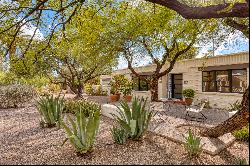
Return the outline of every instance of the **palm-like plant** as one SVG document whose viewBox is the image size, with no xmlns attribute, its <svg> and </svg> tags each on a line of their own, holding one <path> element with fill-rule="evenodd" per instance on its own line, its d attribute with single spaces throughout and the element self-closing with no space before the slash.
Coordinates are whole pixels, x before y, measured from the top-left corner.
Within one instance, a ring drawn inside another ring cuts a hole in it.
<svg viewBox="0 0 250 166">
<path fill-rule="evenodd" d="M 78 154 L 81 155 L 91 151 L 94 143 L 95 141 L 96 135 L 98 131 L 100 120 L 100 107 L 98 108 L 99 110 L 98 111 L 96 110 L 92 112 L 89 116 L 90 117 L 86 117 L 80 107 L 78 111 L 76 113 L 76 120 L 75 122 L 71 119 L 69 115 L 67 115 L 67 118 L 71 125 L 70 129 L 62 120 L 62 125 L 66 132 L 67 136 L 62 145 L 68 140 L 70 140 L 71 144 L 75 147 Z"/>
<path fill-rule="evenodd" d="M 138 140 L 143 137 L 143 136 L 148 128 L 149 123 L 151 119 L 154 115 L 153 111 L 150 110 L 150 108 L 146 108 L 147 98 L 145 101 L 143 98 L 139 99 L 138 98 L 134 98 L 132 102 L 132 107 L 130 108 L 127 102 L 123 101 L 120 102 L 121 108 L 117 106 L 119 116 L 114 114 L 112 114 L 115 119 L 119 124 L 126 132 L 128 134 L 128 138 L 130 138 L 134 140 Z"/>
<path fill-rule="evenodd" d="M 60 123 L 62 115 L 62 112 L 64 108 L 64 98 L 59 97 L 61 96 L 55 97 L 52 95 L 50 96 L 46 96 L 41 98 L 37 101 L 37 105 L 36 106 L 39 112 L 42 117 L 41 121 L 41 125 L 47 127 L 53 127 L 57 125 L 58 124 L 60 128 Z"/>
<path fill-rule="evenodd" d="M 192 129 L 189 129 L 188 134 L 187 138 L 186 136 L 185 139 L 186 141 L 184 146 L 188 153 L 189 157 L 198 157 L 202 151 L 201 138 L 199 137 L 197 137 L 194 135 L 193 134 L 191 130 Z"/>
</svg>

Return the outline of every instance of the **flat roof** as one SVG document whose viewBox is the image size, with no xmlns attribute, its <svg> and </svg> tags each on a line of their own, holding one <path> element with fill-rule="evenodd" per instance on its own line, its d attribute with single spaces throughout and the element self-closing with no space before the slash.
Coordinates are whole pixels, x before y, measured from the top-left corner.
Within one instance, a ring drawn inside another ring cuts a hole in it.
<svg viewBox="0 0 250 166">
<path fill-rule="evenodd" d="M 225 57 L 228 56 L 234 56 L 242 54 L 249 54 L 249 52 L 247 51 L 243 51 L 245 52 L 240 52 L 228 54 L 223 54 L 212 56 L 207 57 L 208 59 L 219 58 Z M 202 59 L 205 57 L 199 57 L 201 58 L 186 59 L 179 61 L 176 62 L 180 62 L 193 61 Z M 133 67 L 136 69 L 148 67 L 154 66 L 157 64 L 150 64 L 146 65 L 137 67 Z M 112 71 L 114 72 L 119 71 L 128 70 L 128 68 L 123 68 L 125 69 L 119 69 Z"/>
</svg>

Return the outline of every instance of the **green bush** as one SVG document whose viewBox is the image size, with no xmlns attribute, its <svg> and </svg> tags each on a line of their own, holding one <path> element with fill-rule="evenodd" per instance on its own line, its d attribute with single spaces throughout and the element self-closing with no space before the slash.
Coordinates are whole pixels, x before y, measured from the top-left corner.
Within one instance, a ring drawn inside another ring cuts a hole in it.
<svg viewBox="0 0 250 166">
<path fill-rule="evenodd" d="M 113 94 L 119 94 L 122 89 L 122 87 L 126 86 L 124 85 L 127 81 L 127 77 L 126 79 L 125 75 L 116 75 L 114 76 L 113 77 L 109 84 L 110 84 L 111 88 L 111 89 L 110 93 Z"/>
<path fill-rule="evenodd" d="M 195 92 L 193 89 L 186 89 L 184 90 L 183 91 L 183 96 L 187 98 L 194 98 Z"/>
<path fill-rule="evenodd" d="M 188 135 L 185 139 L 186 141 L 184 145 L 184 146 L 188 153 L 189 157 L 199 157 L 200 153 L 202 152 L 202 148 L 200 140 L 202 139 L 198 137 L 195 137 L 190 129 L 189 128 Z"/>
<path fill-rule="evenodd" d="M 249 140 L 249 124 L 247 125 L 241 129 L 237 131 L 233 132 L 234 137 L 238 140 L 240 141 L 244 141 L 248 142 Z"/>
<path fill-rule="evenodd" d="M 87 83 L 86 83 L 84 87 L 85 94 L 86 92 L 88 95 L 92 95 L 94 92 L 94 90 L 91 84 Z"/>
<path fill-rule="evenodd" d="M 62 120 L 62 125 L 65 131 L 66 131 L 67 137 L 64 141 L 62 145 L 63 145 L 68 139 L 71 143 L 75 148 L 78 154 L 81 155 L 91 151 L 96 138 L 96 135 L 98 131 L 100 120 L 100 107 L 96 110 L 91 110 L 92 113 L 87 117 L 84 115 L 83 110 L 82 111 L 80 106 L 79 109 L 76 113 L 76 120 L 75 122 L 71 119 L 69 115 L 67 115 L 67 119 L 70 123 L 71 124 L 71 128 L 69 128 Z"/>
<path fill-rule="evenodd" d="M 236 160 L 237 165 L 248 165 L 247 162 L 248 161 L 244 158 L 237 158 L 237 162 Z"/>
<path fill-rule="evenodd" d="M 238 100 L 237 100 L 232 104 L 230 104 L 230 106 L 228 110 L 230 111 L 241 110 L 242 109 L 242 105 L 240 101 Z"/>
<path fill-rule="evenodd" d="M 0 86 L 0 108 L 15 108 L 24 106 L 25 103 L 29 101 L 30 101 L 37 96 L 36 91 L 30 86 L 26 85 L 22 85 L 14 84 L 15 85 Z"/>
<path fill-rule="evenodd" d="M 79 109 L 80 111 L 80 106 L 83 113 L 87 118 L 92 112 L 93 111 L 98 111 L 99 109 L 99 105 L 94 102 L 83 100 L 76 100 L 70 99 L 72 100 L 67 100 L 65 103 L 65 107 L 64 112 L 71 113 L 75 114 Z"/>
<path fill-rule="evenodd" d="M 124 144 L 126 142 L 127 136 L 127 135 L 124 129 L 122 128 L 113 127 L 111 130 L 111 134 L 113 139 L 115 142 L 115 143 L 120 144 Z"/>
<path fill-rule="evenodd" d="M 133 88 L 133 82 L 128 80 L 126 80 L 123 86 L 122 88 L 121 86 L 121 90 L 123 94 L 124 95 L 131 95 Z"/>
<path fill-rule="evenodd" d="M 132 107 L 130 108 L 127 102 L 123 101 L 120 102 L 121 108 L 117 106 L 118 110 L 119 116 L 112 114 L 113 116 L 120 126 L 120 127 L 124 129 L 128 135 L 128 138 L 130 138 L 134 140 L 138 140 L 138 139 L 142 138 L 148 128 L 149 123 L 154 114 L 149 108 L 146 108 L 147 98 L 145 101 L 142 97 L 142 99 L 134 98 L 132 101 Z"/>
<path fill-rule="evenodd" d="M 40 98 L 37 102 L 37 108 L 42 118 L 41 119 L 41 123 L 42 127 L 53 127 L 57 125 L 57 123 L 60 128 L 60 123 L 62 115 L 62 112 L 64 108 L 64 98 L 60 98 L 60 96 L 56 97 L 53 97 L 53 95 L 51 96 L 47 96 Z"/>
</svg>

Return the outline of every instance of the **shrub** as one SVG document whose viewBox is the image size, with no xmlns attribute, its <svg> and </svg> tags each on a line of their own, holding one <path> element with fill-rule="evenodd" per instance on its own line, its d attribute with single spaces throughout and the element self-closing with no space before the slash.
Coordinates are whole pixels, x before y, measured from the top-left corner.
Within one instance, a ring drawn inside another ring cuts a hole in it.
<svg viewBox="0 0 250 166">
<path fill-rule="evenodd" d="M 248 165 L 247 162 L 248 161 L 244 158 L 237 158 L 237 162 L 236 160 L 237 165 Z"/>
<path fill-rule="evenodd" d="M 229 111 L 241 110 L 242 109 L 242 105 L 240 101 L 238 100 L 237 100 L 232 104 L 230 104 Z"/>
<path fill-rule="evenodd" d="M 62 87 L 58 84 L 52 84 L 54 83 L 50 84 L 49 83 L 48 90 L 50 92 L 55 93 L 60 92 L 61 88 Z"/>
<path fill-rule="evenodd" d="M 41 122 L 42 127 L 53 127 L 57 125 L 58 124 L 60 128 L 60 124 L 63 108 L 64 110 L 64 99 L 59 96 L 57 97 L 53 97 L 53 95 L 51 96 L 47 96 L 40 98 L 37 102 L 37 108 L 41 116 L 42 117 Z"/>
<path fill-rule="evenodd" d="M 63 122 L 62 121 L 62 125 L 65 131 L 66 131 L 67 137 L 64 141 L 62 145 L 63 146 L 68 139 L 75 148 L 78 154 L 81 155 L 91 151 L 96 138 L 96 135 L 98 131 L 100 119 L 100 106 L 98 110 L 99 111 L 96 111 L 92 110 L 92 112 L 89 116 L 89 117 L 84 116 L 84 114 L 80 106 L 79 109 L 76 113 L 76 120 L 75 122 L 71 119 L 69 115 L 67 115 L 67 118 L 71 125 L 71 129 Z"/>
<path fill-rule="evenodd" d="M 249 124 L 247 125 L 241 129 L 237 131 L 233 132 L 234 137 L 238 140 L 240 141 L 244 141 L 248 142 L 249 140 Z"/>
<path fill-rule="evenodd" d="M 201 141 L 200 143 L 201 138 L 197 137 L 195 137 L 190 129 L 189 128 L 188 135 L 185 139 L 186 141 L 184 145 L 184 146 L 188 153 L 189 157 L 198 157 L 202 151 Z"/>
<path fill-rule="evenodd" d="M 127 102 L 123 101 L 120 102 L 121 108 L 117 106 L 118 110 L 119 116 L 112 114 L 113 116 L 120 126 L 120 127 L 124 129 L 128 135 L 128 138 L 132 138 L 133 140 L 137 140 L 141 138 L 145 133 L 148 128 L 149 123 L 151 119 L 153 116 L 153 111 L 152 111 L 148 108 L 149 109 L 146 108 L 147 98 L 145 101 L 142 97 L 142 99 L 134 98 L 132 102 L 132 107 L 130 108 Z"/>
<path fill-rule="evenodd" d="M 192 89 L 187 89 L 183 90 L 183 96 L 187 98 L 193 98 L 195 94 L 195 91 Z"/>
<path fill-rule="evenodd" d="M 131 95 L 133 88 L 133 82 L 128 80 L 124 83 L 124 85 L 125 86 L 121 87 L 121 92 L 122 90 L 123 95 Z"/>
<path fill-rule="evenodd" d="M 115 75 L 110 82 L 111 89 L 110 93 L 113 94 L 119 94 L 122 89 L 123 86 L 124 88 L 124 85 L 127 81 L 127 77 L 126 79 L 125 75 Z"/>
<path fill-rule="evenodd" d="M 94 92 L 94 90 L 91 84 L 87 83 L 86 83 L 84 87 L 85 94 L 86 92 L 88 95 L 92 95 Z"/>
<path fill-rule="evenodd" d="M 64 111 L 66 112 L 75 114 L 79 109 L 80 111 L 80 106 L 83 113 L 87 118 L 93 111 L 99 111 L 99 107 L 98 104 L 95 103 L 90 101 L 82 100 L 67 100 L 65 104 L 65 108 Z"/>
<path fill-rule="evenodd" d="M 127 136 L 127 135 L 124 129 L 122 128 L 113 127 L 111 130 L 111 134 L 113 139 L 115 142 L 115 143 L 120 144 L 124 144 L 126 142 Z"/>
<path fill-rule="evenodd" d="M 24 106 L 25 103 L 32 100 L 37 95 L 35 90 L 30 86 L 26 85 L 22 85 L 14 84 L 15 85 L 0 86 L 0 108 L 15 108 Z"/>
</svg>

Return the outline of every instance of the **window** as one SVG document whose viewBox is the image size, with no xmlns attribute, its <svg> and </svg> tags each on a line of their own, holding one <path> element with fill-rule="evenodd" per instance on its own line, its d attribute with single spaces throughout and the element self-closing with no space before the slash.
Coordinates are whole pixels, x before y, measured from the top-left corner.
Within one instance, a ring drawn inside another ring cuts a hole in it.
<svg viewBox="0 0 250 166">
<path fill-rule="evenodd" d="M 203 72 L 203 91 L 208 92 L 215 92 L 216 90 L 216 85 L 215 76 L 215 72 L 213 71 L 209 72 Z"/>
<path fill-rule="evenodd" d="M 230 88 L 229 77 L 229 71 L 216 71 L 216 75 L 217 91 L 220 92 L 230 92 Z"/>
<path fill-rule="evenodd" d="M 242 93 L 245 91 L 247 84 L 247 73 L 246 69 L 240 69 L 234 70 L 229 69 L 231 70 L 224 70 L 210 71 L 206 71 L 202 72 L 202 91 L 205 92 L 213 92 L 232 93 Z"/>
<path fill-rule="evenodd" d="M 234 92 L 243 93 L 247 87 L 247 71 L 245 70 L 232 70 L 232 92 Z"/>
<path fill-rule="evenodd" d="M 132 77 L 133 83 L 133 89 L 136 91 L 148 91 L 150 88 L 149 84 L 144 80 L 139 78 L 135 76 Z M 147 75 L 143 76 L 144 78 L 149 79 L 147 78 L 151 76 L 145 76 Z"/>
</svg>

